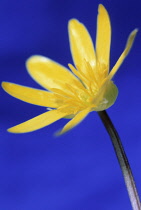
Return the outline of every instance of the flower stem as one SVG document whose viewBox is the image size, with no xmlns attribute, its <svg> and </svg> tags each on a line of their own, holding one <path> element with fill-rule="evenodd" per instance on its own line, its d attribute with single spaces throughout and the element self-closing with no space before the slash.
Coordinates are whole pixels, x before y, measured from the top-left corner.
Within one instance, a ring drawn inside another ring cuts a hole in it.
<svg viewBox="0 0 141 210">
<path fill-rule="evenodd" d="M 118 134 L 112 122 L 106 112 L 107 111 L 99 111 L 98 114 L 100 117 L 111 139 L 115 152 L 121 168 L 124 178 L 128 193 L 133 210 L 141 210 L 141 205 L 138 193 L 136 188 L 135 183 L 130 166 L 126 155 L 120 139 Z"/>
</svg>

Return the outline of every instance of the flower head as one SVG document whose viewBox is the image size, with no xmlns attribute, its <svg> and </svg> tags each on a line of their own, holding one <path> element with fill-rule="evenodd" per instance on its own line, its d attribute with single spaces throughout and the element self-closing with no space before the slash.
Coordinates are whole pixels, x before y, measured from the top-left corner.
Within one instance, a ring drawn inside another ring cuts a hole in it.
<svg viewBox="0 0 141 210">
<path fill-rule="evenodd" d="M 8 129 L 9 132 L 20 133 L 30 132 L 46 126 L 62 118 L 72 118 L 64 127 L 59 134 L 64 133 L 72 128 L 82 121 L 91 111 L 101 111 L 106 109 L 113 105 L 118 95 L 118 90 L 114 83 L 111 80 L 115 74 L 130 50 L 137 32 L 137 28 L 130 34 L 124 50 L 112 70 L 109 73 L 109 61 L 111 37 L 111 27 L 109 15 L 104 6 L 100 4 L 97 20 L 96 51 L 94 48 L 90 35 L 84 25 L 75 19 L 70 20 L 68 28 L 69 32 L 70 47 L 75 67 L 69 63 L 69 70 L 48 58 L 41 56 L 33 56 L 28 59 L 26 65 L 29 73 L 33 78 L 37 82 L 47 90 L 42 90 L 30 88 L 7 82 L 3 82 L 2 86 L 6 92 L 15 97 L 26 102 L 52 109 L 36 117 L 18 125 Z"/>
</svg>

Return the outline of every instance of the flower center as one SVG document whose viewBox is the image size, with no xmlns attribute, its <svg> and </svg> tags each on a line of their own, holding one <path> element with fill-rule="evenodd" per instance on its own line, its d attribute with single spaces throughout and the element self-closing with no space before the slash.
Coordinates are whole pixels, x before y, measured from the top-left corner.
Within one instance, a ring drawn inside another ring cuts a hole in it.
<svg viewBox="0 0 141 210">
<path fill-rule="evenodd" d="M 84 70 L 79 68 L 77 65 L 77 69 L 73 66 L 70 63 L 69 66 L 74 75 L 75 76 L 76 76 L 78 80 L 74 80 L 71 84 L 65 83 L 61 83 L 61 85 L 62 89 L 58 89 L 54 88 L 52 90 L 60 102 L 62 99 L 62 103 L 58 103 L 59 107 L 61 108 L 68 109 L 72 110 L 72 114 L 76 114 L 78 112 L 88 107 L 92 107 L 92 110 L 104 110 L 107 106 L 108 108 L 112 102 L 113 104 L 113 95 L 110 99 L 110 93 L 112 96 L 112 90 L 115 89 L 114 84 L 106 79 L 107 77 L 107 68 L 104 64 L 102 65 L 97 64 L 97 67 L 91 67 L 89 63 L 85 61 L 84 66 L 87 70 L 85 74 L 84 75 Z"/>
</svg>

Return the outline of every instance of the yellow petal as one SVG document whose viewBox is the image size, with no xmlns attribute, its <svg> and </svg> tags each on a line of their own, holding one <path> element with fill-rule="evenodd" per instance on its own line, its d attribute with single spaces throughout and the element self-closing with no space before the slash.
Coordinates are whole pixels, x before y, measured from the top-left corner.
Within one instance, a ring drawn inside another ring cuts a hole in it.
<svg viewBox="0 0 141 210">
<path fill-rule="evenodd" d="M 65 133 L 80 123 L 89 113 L 91 109 L 92 108 L 88 108 L 80 112 L 71 120 L 67 123 L 61 131 L 56 134 L 57 135 L 61 135 Z"/>
<path fill-rule="evenodd" d="M 96 45 L 96 55 L 99 62 L 100 63 L 104 63 L 107 67 L 107 71 L 109 68 L 109 61 L 110 53 L 111 35 L 111 28 L 110 19 L 108 13 L 102 4 L 100 4 L 98 10 L 99 13 L 97 19 L 97 28 Z"/>
<path fill-rule="evenodd" d="M 73 85 L 73 82 L 79 82 L 77 79 L 69 70 L 57 63 L 48 58 L 41 56 L 36 55 L 38 56 L 33 56 L 28 59 L 26 65 L 29 73 L 36 82 L 37 82 L 45 88 L 50 90 L 52 88 L 56 88 L 63 89 L 65 92 L 63 84 L 67 83 Z"/>
<path fill-rule="evenodd" d="M 129 37 L 126 44 L 125 48 L 123 52 L 119 58 L 115 65 L 111 71 L 108 78 L 111 79 L 112 79 L 112 78 L 115 74 L 119 68 L 120 66 L 121 65 L 128 54 L 132 46 L 136 35 L 138 31 L 136 28 L 135 30 L 133 30 L 129 36 Z"/>
<path fill-rule="evenodd" d="M 2 84 L 3 89 L 9 94 L 14 97 L 26 102 L 36 105 L 48 107 L 57 108 L 59 105 L 59 103 L 57 103 L 57 98 L 53 95 L 54 94 L 43 90 L 40 90 L 23 86 L 12 83 L 4 82 Z"/>
<path fill-rule="evenodd" d="M 74 62 L 77 67 L 78 65 L 80 69 L 85 73 L 86 73 L 86 71 L 85 67 L 86 61 L 89 62 L 89 63 L 92 67 L 96 65 L 96 61 L 94 49 L 92 41 L 90 36 L 87 30 L 84 25 L 75 19 L 73 19 L 69 21 L 69 34 L 70 46 L 73 59 Z"/>
<path fill-rule="evenodd" d="M 10 132 L 15 133 L 25 133 L 37 130 L 46 126 L 47 126 L 60 119 L 67 115 L 66 113 L 62 112 L 61 112 L 58 110 L 53 110 L 46 112 L 38 116 L 27 121 L 13 127 L 7 130 Z"/>
</svg>

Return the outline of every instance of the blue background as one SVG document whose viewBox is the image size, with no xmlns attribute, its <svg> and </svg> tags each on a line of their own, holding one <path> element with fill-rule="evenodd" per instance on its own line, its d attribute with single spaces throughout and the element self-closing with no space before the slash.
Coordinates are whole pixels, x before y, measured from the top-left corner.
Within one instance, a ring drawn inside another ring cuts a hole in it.
<svg viewBox="0 0 141 210">
<path fill-rule="evenodd" d="M 25 103 L 10 96 L 0 88 L 0 209 L 3 210 L 112 210 L 119 210 L 132 209 L 130 204 L 121 172 L 109 138 L 96 112 L 92 112 L 81 124 L 65 135 L 58 138 L 53 138 L 53 133 L 64 125 L 68 121 L 63 119 L 49 126 L 37 131 L 31 133 L 18 135 L 8 133 L 6 129 L 40 114 L 44 112 L 45 108 Z M 32 80 L 28 74 L 25 67 L 25 62 L 28 57 L 35 54 L 40 54 L 49 57 L 65 66 L 72 61 L 69 46 L 67 28 L 68 19 L 76 18 L 86 25 L 95 42 L 97 9 L 99 3 L 104 4 L 110 14 L 112 27 L 111 66 L 113 66 L 124 48 L 129 33 L 136 27 L 141 28 L 141 4 L 140 0 L 126 0 L 122 1 L 116 0 L 104 0 L 102 1 L 94 0 L 26 0 L 22 1 L 18 0 L 0 0 L 0 81 L 7 81 L 36 88 L 42 88 Z M 119 95 L 115 105 L 108 110 L 108 112 L 120 135 L 132 168 L 140 196 L 141 196 L 141 128 L 140 124 L 141 112 L 141 31 L 139 31 L 133 47 L 129 55 L 115 77 L 114 80 L 119 89 Z"/>
</svg>

